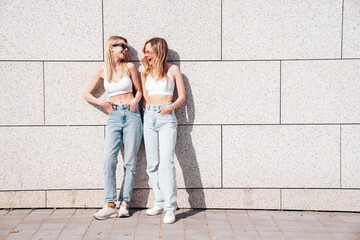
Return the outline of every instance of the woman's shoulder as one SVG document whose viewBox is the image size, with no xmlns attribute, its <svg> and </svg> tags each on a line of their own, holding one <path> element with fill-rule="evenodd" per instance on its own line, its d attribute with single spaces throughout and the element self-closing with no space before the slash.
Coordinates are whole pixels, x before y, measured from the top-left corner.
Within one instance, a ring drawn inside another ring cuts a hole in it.
<svg viewBox="0 0 360 240">
<path fill-rule="evenodd" d="M 141 71 L 141 73 L 145 71 L 145 68 L 143 64 L 140 64 L 139 69 L 138 69 L 140 73 Z"/>
<path fill-rule="evenodd" d="M 97 75 L 102 77 L 102 79 L 105 74 L 105 68 L 104 64 L 102 64 L 98 66 L 96 70 L 96 73 Z"/>
<path fill-rule="evenodd" d="M 98 72 L 105 72 L 105 64 L 102 64 L 98 66 L 96 70 Z"/>
<path fill-rule="evenodd" d="M 167 63 L 168 69 L 172 69 L 179 68 L 176 64 Z"/>
<path fill-rule="evenodd" d="M 168 62 L 168 71 L 171 73 L 175 73 L 181 70 L 179 68 L 178 66 L 174 64 L 169 64 Z"/>
<path fill-rule="evenodd" d="M 130 70 L 136 69 L 136 67 L 134 63 L 130 62 L 127 63 L 127 68 Z"/>
</svg>

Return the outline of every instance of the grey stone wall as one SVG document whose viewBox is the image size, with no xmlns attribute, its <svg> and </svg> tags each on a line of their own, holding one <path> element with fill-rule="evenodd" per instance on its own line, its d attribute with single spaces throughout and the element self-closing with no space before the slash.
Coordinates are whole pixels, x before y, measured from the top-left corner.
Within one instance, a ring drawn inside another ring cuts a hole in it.
<svg viewBox="0 0 360 240">
<path fill-rule="evenodd" d="M 84 101 L 81 95 L 96 69 L 104 60 L 104 41 L 113 34 L 126 37 L 132 47 L 130 58 L 139 68 L 143 45 L 147 39 L 157 36 L 165 38 L 170 46 L 170 60 L 182 69 L 188 100 L 176 111 L 179 127 L 175 159 L 179 192 L 179 207 L 206 208 L 323 210 L 360 211 L 360 0 L 283 1 L 267 0 L 237 1 L 233 0 L 137 1 L 123 0 L 33 1 L 5 0 L 0 2 L 0 70 L 1 74 L 0 115 L 0 208 L 49 207 L 101 207 L 103 203 L 103 145 L 107 115 L 99 108 Z M 153 196 L 147 174 L 144 147 L 142 143 L 139 155 L 135 187 L 132 202 L 133 207 L 152 206 Z M 95 96 L 106 99 L 103 87 L 99 85 Z M 118 186 L 122 176 L 121 157 L 119 155 Z"/>
</svg>

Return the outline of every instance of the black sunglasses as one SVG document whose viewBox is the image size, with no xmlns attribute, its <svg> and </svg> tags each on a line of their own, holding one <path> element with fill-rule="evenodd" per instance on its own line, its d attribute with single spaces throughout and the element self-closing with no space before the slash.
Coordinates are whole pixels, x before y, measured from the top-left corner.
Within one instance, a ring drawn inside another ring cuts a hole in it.
<svg viewBox="0 0 360 240">
<path fill-rule="evenodd" d="M 111 45 L 115 47 L 116 46 L 121 46 L 125 51 L 125 49 L 129 50 L 129 47 L 127 46 L 123 43 L 119 43 Z"/>
</svg>

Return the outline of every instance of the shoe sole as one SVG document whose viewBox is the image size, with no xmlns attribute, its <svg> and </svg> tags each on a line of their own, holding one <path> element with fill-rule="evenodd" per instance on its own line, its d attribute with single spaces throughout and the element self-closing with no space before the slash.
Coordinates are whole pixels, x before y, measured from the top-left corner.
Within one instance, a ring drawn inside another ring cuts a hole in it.
<svg viewBox="0 0 360 240">
<path fill-rule="evenodd" d="M 104 217 L 98 217 L 94 215 L 93 217 L 98 220 L 104 220 L 109 218 L 113 216 L 114 215 L 119 215 L 115 213 L 108 216 Z"/>
<path fill-rule="evenodd" d="M 129 217 L 129 214 L 127 214 L 121 213 L 123 214 L 118 214 L 119 219 L 121 217 Z"/>
<path fill-rule="evenodd" d="M 145 213 L 149 216 L 155 216 L 163 213 L 163 211 L 153 214 Z"/>
<path fill-rule="evenodd" d="M 163 221 L 163 223 L 168 224 L 172 224 L 177 220 L 175 220 L 171 222 L 167 222 Z"/>
</svg>

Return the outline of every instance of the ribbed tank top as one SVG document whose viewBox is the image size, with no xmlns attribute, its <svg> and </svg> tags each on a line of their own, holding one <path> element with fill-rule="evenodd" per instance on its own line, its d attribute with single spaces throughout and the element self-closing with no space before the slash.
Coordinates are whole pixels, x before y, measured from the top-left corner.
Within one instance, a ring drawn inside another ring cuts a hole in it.
<svg viewBox="0 0 360 240">
<path fill-rule="evenodd" d="M 124 74 L 120 81 L 116 82 L 112 81 L 109 83 L 106 78 L 106 73 L 104 65 L 103 67 L 105 72 L 104 85 L 105 90 L 107 91 L 110 97 L 113 96 L 122 94 L 130 92 L 134 91 L 133 90 L 133 86 L 131 78 L 130 78 L 126 72 Z"/>
<path fill-rule="evenodd" d="M 166 77 L 156 80 L 155 81 L 151 75 L 152 74 L 148 74 L 146 78 L 146 81 L 145 86 L 149 96 L 157 94 L 165 95 L 169 95 L 173 96 L 173 92 L 175 87 L 175 83 L 174 80 L 171 75 L 170 72 L 171 68 L 175 65 L 172 65 L 168 70 L 167 75 L 169 78 L 168 84 L 167 82 L 165 78 Z"/>
</svg>

